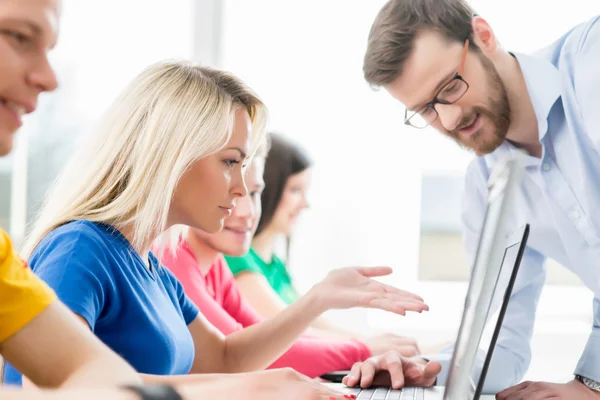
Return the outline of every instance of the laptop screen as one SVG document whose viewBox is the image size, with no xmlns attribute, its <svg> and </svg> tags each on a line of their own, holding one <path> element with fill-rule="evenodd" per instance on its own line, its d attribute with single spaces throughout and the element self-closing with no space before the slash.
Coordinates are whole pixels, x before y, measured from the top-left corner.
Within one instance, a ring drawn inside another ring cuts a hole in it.
<svg viewBox="0 0 600 400">
<path fill-rule="evenodd" d="M 517 241 L 513 240 L 508 242 L 503 255 L 500 269 L 496 284 L 492 291 L 492 301 L 487 315 L 485 319 L 485 323 L 488 328 L 481 336 L 478 348 L 483 349 L 486 353 L 486 358 L 477 385 L 473 384 L 468 397 L 456 397 L 447 392 L 445 398 L 452 399 L 466 398 L 471 399 L 478 399 L 482 393 L 484 384 L 488 369 L 502 324 L 504 315 L 508 306 L 510 297 L 518 271 L 520 262 L 528 236 L 529 228 L 527 225 L 517 232 L 520 239 Z M 473 325 L 472 320 L 465 319 L 461 328 L 468 331 L 473 329 Z M 454 368 L 460 369 L 461 366 L 459 362 L 455 363 Z"/>
<path fill-rule="evenodd" d="M 514 260 L 511 252 L 520 248 L 508 249 L 518 240 L 507 240 L 515 232 L 508 232 L 509 227 L 506 223 L 506 212 L 513 208 L 514 194 L 520 178 L 520 168 L 518 160 L 511 160 L 502 167 L 495 169 L 495 173 L 488 183 L 489 187 L 486 210 L 465 302 L 462 319 L 449 368 L 444 399 L 455 400 L 472 399 L 476 391 L 476 387 L 472 380 L 472 374 L 476 367 L 477 355 L 490 310 L 495 296 L 496 287 L 507 287 L 498 285 L 498 281 L 503 279 L 501 271 L 503 264 L 507 262 L 509 257 Z M 514 269 L 510 265 L 509 274 Z M 509 249 L 510 254 L 505 253 Z"/>
<path fill-rule="evenodd" d="M 479 346 L 487 352 L 485 361 L 480 375 L 475 394 L 474 399 L 478 399 L 482 393 L 487 373 L 494 351 L 499 334 L 502 327 L 503 319 L 509 304 L 509 299 L 511 295 L 514 284 L 516 280 L 521 260 L 528 237 L 529 227 L 525 226 L 523 233 L 522 239 L 508 247 L 505 251 L 499 278 L 494 293 L 494 299 L 486 323 L 491 330 L 484 332 Z"/>
<path fill-rule="evenodd" d="M 506 249 L 503 261 L 500 275 L 494 294 L 494 299 L 486 323 L 486 329 L 481 339 L 480 345 L 479 347 L 487 351 L 491 342 L 494 329 L 498 323 L 499 313 L 500 306 L 504 297 L 504 293 L 509 281 L 519 253 L 520 243 L 516 243 Z"/>
<path fill-rule="evenodd" d="M 479 342 L 485 327 L 485 320 L 492 301 L 492 292 L 496 282 L 498 275 L 491 277 L 488 265 L 495 239 L 502 203 L 497 199 L 488 203 L 488 208 L 486 214 L 478 248 L 478 252 L 466 297 L 462 320 L 454 350 L 453 356 L 446 385 L 446 399 L 461 400 L 462 396 L 454 396 L 458 393 L 474 392 L 474 387 L 468 388 L 475 360 Z"/>
</svg>

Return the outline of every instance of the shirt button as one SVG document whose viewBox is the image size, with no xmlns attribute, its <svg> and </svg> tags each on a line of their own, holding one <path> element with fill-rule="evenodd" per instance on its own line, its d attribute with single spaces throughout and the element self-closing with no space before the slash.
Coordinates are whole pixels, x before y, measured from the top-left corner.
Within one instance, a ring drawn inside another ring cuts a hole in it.
<svg viewBox="0 0 600 400">
<path fill-rule="evenodd" d="M 549 171 L 551 167 L 549 163 L 544 163 L 542 166 L 543 170 L 545 171 Z"/>
<path fill-rule="evenodd" d="M 571 213 L 571 217 L 573 220 L 577 220 L 581 218 L 581 212 L 578 210 L 573 210 Z"/>
</svg>

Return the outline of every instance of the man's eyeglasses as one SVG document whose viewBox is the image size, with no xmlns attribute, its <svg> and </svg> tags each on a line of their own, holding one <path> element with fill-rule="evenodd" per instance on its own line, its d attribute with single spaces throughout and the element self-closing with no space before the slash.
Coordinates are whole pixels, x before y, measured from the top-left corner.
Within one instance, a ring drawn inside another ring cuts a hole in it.
<svg viewBox="0 0 600 400">
<path fill-rule="evenodd" d="M 462 98 L 469 88 L 468 84 L 462 77 L 463 72 L 469 45 L 469 40 L 467 39 L 464 44 L 461 60 L 457 73 L 437 94 L 432 101 L 409 115 L 408 109 L 405 112 L 404 123 L 418 129 L 423 129 L 436 121 L 439 115 L 435 107 L 436 104 L 453 104 Z"/>
</svg>

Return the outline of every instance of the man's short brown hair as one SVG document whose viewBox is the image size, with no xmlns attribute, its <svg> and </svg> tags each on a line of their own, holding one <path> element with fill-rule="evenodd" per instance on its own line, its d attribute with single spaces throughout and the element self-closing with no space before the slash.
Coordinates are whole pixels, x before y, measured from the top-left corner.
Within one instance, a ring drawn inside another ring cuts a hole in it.
<svg viewBox="0 0 600 400">
<path fill-rule="evenodd" d="M 471 37 L 471 21 L 475 14 L 473 10 L 465 0 L 390 0 L 380 11 L 373 24 L 369 35 L 367 49 L 364 59 L 363 70 L 365 79 L 371 86 L 378 87 L 388 84 L 395 80 L 402 72 L 404 65 L 412 50 L 415 37 L 419 31 L 429 29 L 438 31 L 450 41 L 464 42 L 469 37 L 472 48 L 476 48 Z"/>
</svg>

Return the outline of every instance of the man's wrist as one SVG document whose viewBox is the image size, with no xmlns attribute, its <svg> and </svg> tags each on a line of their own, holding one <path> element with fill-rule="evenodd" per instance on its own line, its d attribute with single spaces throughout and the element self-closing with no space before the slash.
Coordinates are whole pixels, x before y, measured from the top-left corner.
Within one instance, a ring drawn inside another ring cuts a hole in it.
<svg viewBox="0 0 600 400">
<path fill-rule="evenodd" d="M 598 395 L 600 395 L 600 382 L 594 380 L 583 376 L 581 375 L 577 375 L 576 374 L 575 379 L 584 385 L 585 387 L 594 392 Z"/>
</svg>

